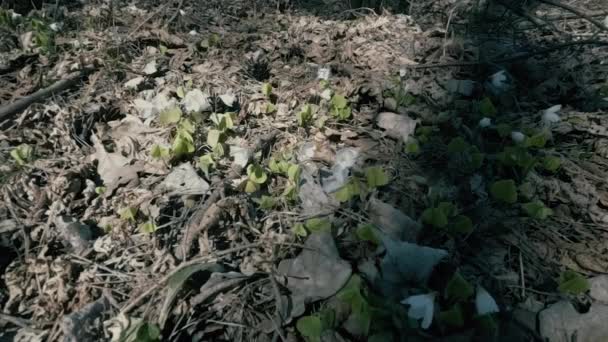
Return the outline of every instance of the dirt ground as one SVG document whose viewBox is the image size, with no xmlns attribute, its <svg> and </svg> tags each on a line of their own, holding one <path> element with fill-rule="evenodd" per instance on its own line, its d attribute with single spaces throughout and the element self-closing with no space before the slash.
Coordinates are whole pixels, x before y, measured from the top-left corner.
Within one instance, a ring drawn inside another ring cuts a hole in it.
<svg viewBox="0 0 608 342">
<path fill-rule="evenodd" d="M 608 118 L 608 10 L 602 1 L 543 3 L 521 11 L 482 1 L 383 2 L 383 6 L 353 8 L 345 1 L 219 1 L 54 1 L 30 12 L 6 1 L 0 16 L 0 341 L 573 341 L 604 341 L 608 336 L 603 317 L 608 317 Z"/>
</svg>

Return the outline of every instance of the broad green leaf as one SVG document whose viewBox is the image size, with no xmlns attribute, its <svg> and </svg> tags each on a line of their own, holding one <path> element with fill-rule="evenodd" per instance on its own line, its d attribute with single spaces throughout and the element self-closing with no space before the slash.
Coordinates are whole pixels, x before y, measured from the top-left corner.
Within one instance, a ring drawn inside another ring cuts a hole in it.
<svg viewBox="0 0 608 342">
<path fill-rule="evenodd" d="M 152 146 L 151 153 L 151 157 L 155 159 L 164 159 L 169 157 L 170 156 L 170 152 L 169 148 L 163 147 L 156 144 Z"/>
<path fill-rule="evenodd" d="M 473 230 L 473 225 L 471 220 L 468 216 L 460 215 L 454 218 L 453 231 L 454 233 L 463 234 L 468 234 L 472 232 Z"/>
<path fill-rule="evenodd" d="M 470 145 L 461 137 L 457 137 L 452 139 L 448 145 L 448 153 L 453 154 L 459 153 L 463 153 L 468 149 Z"/>
<path fill-rule="evenodd" d="M 212 156 L 215 158 L 213 159 L 218 159 L 222 158 L 225 154 L 225 150 L 223 145 L 218 143 L 218 144 L 212 147 Z"/>
<path fill-rule="evenodd" d="M 489 340 L 493 340 L 497 335 L 499 327 L 497 322 L 491 314 L 484 314 L 486 315 L 476 316 L 476 325 L 480 335 L 489 337 Z"/>
<path fill-rule="evenodd" d="M 168 109 L 160 113 L 159 120 L 159 122 L 163 125 L 167 125 L 174 124 L 179 122 L 182 116 L 182 112 L 180 108 L 178 107 L 174 107 L 169 109 Z"/>
<path fill-rule="evenodd" d="M 276 112 L 277 108 L 273 103 L 269 102 L 267 104 L 266 102 L 265 113 L 266 114 L 270 114 Z"/>
<path fill-rule="evenodd" d="M 326 308 L 324 309 L 318 313 L 319 318 L 321 319 L 322 325 L 324 329 L 331 329 L 335 327 L 336 325 L 336 312 L 331 308 Z"/>
<path fill-rule="evenodd" d="M 294 201 L 296 200 L 298 196 L 298 192 L 297 191 L 298 189 L 296 185 L 295 184 L 291 184 L 287 186 L 286 187 L 283 192 L 282 195 L 286 199 L 290 201 Z"/>
<path fill-rule="evenodd" d="M 233 113 L 224 113 L 223 117 L 226 130 L 227 129 L 232 130 L 234 127 L 234 120 Z"/>
<path fill-rule="evenodd" d="M 186 118 L 185 118 L 181 120 L 179 124 L 179 130 L 186 132 L 190 134 L 193 134 L 195 130 L 195 124 L 190 120 Z"/>
<path fill-rule="evenodd" d="M 146 322 L 139 325 L 135 333 L 127 337 L 127 339 L 123 342 L 155 342 L 160 341 L 161 329 L 155 324 Z"/>
<path fill-rule="evenodd" d="M 168 50 L 167 46 L 161 44 L 160 46 L 159 44 L 159 50 L 162 55 L 165 55 Z"/>
<path fill-rule="evenodd" d="M 99 195 L 103 194 L 104 192 L 105 194 L 106 188 L 107 187 L 101 186 L 100 187 L 96 187 L 95 189 L 95 193 Z"/>
<path fill-rule="evenodd" d="M 351 277 L 341 290 L 336 294 L 337 298 L 347 303 L 352 304 L 354 298 L 361 295 L 361 290 L 362 280 L 357 274 L 353 274 Z"/>
<path fill-rule="evenodd" d="M 11 157 L 17 162 L 17 164 L 22 166 L 33 159 L 33 148 L 30 146 L 26 144 L 21 144 L 13 149 L 10 153 Z"/>
<path fill-rule="evenodd" d="M 269 83 L 263 83 L 262 88 L 262 94 L 267 97 L 271 97 L 270 96 L 272 93 L 272 89 L 273 89 L 271 84 Z"/>
<path fill-rule="evenodd" d="M 490 192 L 493 198 L 496 200 L 511 204 L 516 203 L 518 198 L 517 197 L 517 188 L 514 180 L 510 179 L 500 180 L 493 183 L 490 188 Z"/>
<path fill-rule="evenodd" d="M 308 232 L 305 227 L 302 223 L 298 223 L 294 225 L 292 229 L 295 235 L 302 237 L 306 237 L 308 234 Z"/>
<path fill-rule="evenodd" d="M 293 182 L 298 182 L 301 171 L 299 165 L 295 164 L 291 164 L 288 169 L 287 174 L 289 180 Z"/>
<path fill-rule="evenodd" d="M 509 136 L 513 130 L 511 126 L 503 123 L 504 124 L 498 124 L 496 127 L 497 133 L 498 133 L 500 137 L 504 138 Z"/>
<path fill-rule="evenodd" d="M 493 117 L 497 114 L 497 110 L 490 98 L 486 97 L 484 98 L 483 98 L 479 105 L 480 113 L 485 117 Z"/>
<path fill-rule="evenodd" d="M 279 162 L 273 157 L 269 159 L 268 165 L 269 169 L 274 173 L 281 173 L 281 168 L 280 170 Z"/>
<path fill-rule="evenodd" d="M 541 201 L 535 201 L 523 204 L 522 207 L 527 215 L 535 219 L 543 220 L 552 215 L 553 211 L 545 206 Z"/>
<path fill-rule="evenodd" d="M 407 153 L 414 154 L 418 154 L 420 151 L 420 147 L 418 141 L 414 140 L 416 139 L 410 139 L 406 145 L 405 146 L 405 152 Z"/>
<path fill-rule="evenodd" d="M 362 224 L 357 227 L 356 231 L 356 235 L 359 240 L 364 241 L 370 242 L 374 244 L 378 245 L 380 241 L 376 235 L 374 226 L 370 224 Z"/>
<path fill-rule="evenodd" d="M 449 299 L 455 302 L 460 302 L 466 300 L 474 294 L 474 289 L 472 285 L 465 279 L 462 276 L 459 272 L 455 272 L 454 274 L 446 286 L 445 292 L 445 296 Z"/>
<path fill-rule="evenodd" d="M 179 86 L 176 91 L 177 96 L 181 99 L 183 99 L 185 96 L 185 92 L 184 87 L 180 86 Z"/>
<path fill-rule="evenodd" d="M 172 148 L 172 150 L 175 156 L 179 157 L 183 155 L 189 154 L 194 152 L 194 147 L 193 142 L 189 139 L 187 134 L 181 134 L 180 135 L 181 131 L 175 138 Z"/>
<path fill-rule="evenodd" d="M 332 96 L 331 101 L 331 106 L 335 109 L 343 109 L 347 108 L 348 104 L 348 102 L 344 96 L 342 95 L 336 94 Z"/>
<path fill-rule="evenodd" d="M 208 179 L 210 169 L 216 165 L 213 156 L 210 154 L 206 154 L 202 156 L 199 159 L 198 165 L 205 174 L 205 175 Z"/>
<path fill-rule="evenodd" d="M 525 146 L 527 147 L 531 147 L 542 148 L 546 145 L 547 139 L 545 132 L 541 132 L 525 139 Z"/>
<path fill-rule="evenodd" d="M 567 270 L 560 274 L 558 282 L 558 290 L 563 293 L 568 294 L 577 295 L 585 292 L 590 289 L 590 285 L 588 281 L 585 277 L 578 273 L 570 270 Z"/>
<path fill-rule="evenodd" d="M 328 220 L 324 218 L 311 218 L 305 222 L 305 226 L 308 231 L 312 232 L 331 231 L 331 222 Z"/>
<path fill-rule="evenodd" d="M 464 326 L 464 316 L 462 310 L 461 305 L 457 303 L 449 309 L 445 311 L 440 312 L 439 316 L 439 320 L 446 325 L 450 327 L 457 328 Z"/>
<path fill-rule="evenodd" d="M 118 213 L 120 214 L 120 218 L 124 220 L 133 222 L 136 220 L 137 208 L 131 207 L 126 207 L 128 208 L 124 208 Z"/>
<path fill-rule="evenodd" d="M 329 81 L 328 81 L 324 79 L 323 79 L 319 81 L 319 86 L 322 90 L 326 89 L 330 86 Z"/>
<path fill-rule="evenodd" d="M 222 134 L 219 130 L 211 129 L 213 130 L 209 130 L 207 137 L 207 144 L 212 147 L 217 146 L 220 141 Z"/>
<path fill-rule="evenodd" d="M 323 329 L 321 319 L 317 316 L 304 316 L 299 319 L 296 324 L 296 328 L 301 335 L 311 341 L 320 341 L 321 336 Z"/>
<path fill-rule="evenodd" d="M 530 199 L 534 196 L 535 192 L 534 186 L 533 186 L 531 182 L 525 182 L 518 187 L 518 191 L 521 196 L 525 199 Z"/>
<path fill-rule="evenodd" d="M 248 193 L 252 193 L 258 190 L 259 189 L 259 185 L 254 182 L 250 180 L 247 180 L 246 183 L 244 191 Z"/>
<path fill-rule="evenodd" d="M 450 217 L 455 215 L 456 213 L 456 207 L 453 203 L 449 202 L 440 202 L 437 207 L 437 208 L 443 212 L 446 217 Z"/>
<path fill-rule="evenodd" d="M 382 167 L 375 166 L 377 167 L 370 167 L 365 170 L 366 177 L 367 181 L 368 188 L 374 188 L 386 185 L 389 183 L 389 179 Z"/>
<path fill-rule="evenodd" d="M 250 164 L 247 168 L 247 174 L 250 180 L 255 183 L 258 184 L 262 184 L 266 182 L 267 178 L 267 176 L 263 168 L 257 165 Z"/>
<path fill-rule="evenodd" d="M 292 164 L 291 164 L 284 160 L 282 160 L 278 162 L 279 169 L 281 174 L 287 174 L 289 170 L 289 169 Z"/>
<path fill-rule="evenodd" d="M 277 199 L 273 197 L 264 195 L 262 197 L 258 199 L 254 199 L 260 209 L 266 210 L 274 208 L 277 204 Z"/>
<path fill-rule="evenodd" d="M 346 202 L 357 196 L 361 195 L 361 191 L 359 181 L 353 178 L 347 183 L 347 184 L 340 189 L 334 193 L 336 199 L 341 202 Z"/>
<path fill-rule="evenodd" d="M 141 232 L 144 233 L 152 233 L 156 231 L 158 229 L 156 225 L 152 222 L 148 221 L 148 222 L 142 224 L 138 227 Z"/>
<path fill-rule="evenodd" d="M 543 160 L 543 165 L 544 169 L 550 172 L 554 172 L 558 170 L 561 166 L 561 160 L 559 157 L 551 156 L 546 156 Z"/>
<path fill-rule="evenodd" d="M 302 109 L 301 111 L 297 113 L 296 118 L 297 116 L 298 123 L 300 126 L 304 126 L 308 124 L 312 119 L 312 109 L 310 105 L 311 104 L 306 104 Z"/>
<path fill-rule="evenodd" d="M 443 210 L 436 208 L 427 208 L 422 214 L 422 219 L 423 223 L 439 228 L 443 228 L 443 227 L 447 226 L 448 222 L 447 217 Z"/>
<path fill-rule="evenodd" d="M 416 99 L 413 95 L 409 93 L 405 93 L 404 95 L 400 96 L 399 97 L 399 105 L 402 106 L 409 106 L 415 103 Z"/>
</svg>

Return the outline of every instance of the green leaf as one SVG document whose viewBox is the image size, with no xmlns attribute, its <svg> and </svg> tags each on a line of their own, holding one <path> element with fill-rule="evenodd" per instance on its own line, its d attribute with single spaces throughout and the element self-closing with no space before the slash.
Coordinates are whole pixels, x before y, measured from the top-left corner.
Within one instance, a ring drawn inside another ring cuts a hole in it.
<svg viewBox="0 0 608 342">
<path fill-rule="evenodd" d="M 180 108 L 178 107 L 174 107 L 160 113 L 159 120 L 159 122 L 163 125 L 167 125 L 174 124 L 179 122 L 182 116 L 182 112 Z"/>
<path fill-rule="evenodd" d="M 106 187 L 102 186 L 98 187 L 95 188 L 95 193 L 99 195 L 101 195 L 105 193 L 106 189 Z"/>
<path fill-rule="evenodd" d="M 543 165 L 544 169 L 550 172 L 554 172 L 558 170 L 561 166 L 561 160 L 559 157 L 551 156 L 546 156 L 543 160 Z"/>
<path fill-rule="evenodd" d="M 374 226 L 370 224 L 362 224 L 357 227 L 356 231 L 356 235 L 359 240 L 364 241 L 370 242 L 376 245 L 377 245 L 381 242 L 380 241 L 376 235 Z"/>
<path fill-rule="evenodd" d="M 558 282 L 558 290 L 562 293 L 576 295 L 586 292 L 590 289 L 590 285 L 587 279 L 580 274 L 574 271 L 567 270 L 560 274 Z"/>
<path fill-rule="evenodd" d="M 549 208 L 545 207 L 544 203 L 540 201 L 535 201 L 523 204 L 522 207 L 527 215 L 535 219 L 543 220 L 552 215 L 553 211 Z"/>
<path fill-rule="evenodd" d="M 247 180 L 246 183 L 244 191 L 248 193 L 252 193 L 258 190 L 259 189 L 259 185 L 254 182 L 250 180 Z"/>
<path fill-rule="evenodd" d="M 359 181 L 353 178 L 344 186 L 340 189 L 334 193 L 336 199 L 341 202 L 345 202 L 349 201 L 353 198 L 360 195 L 361 191 Z"/>
<path fill-rule="evenodd" d="M 452 139 L 448 145 L 448 153 L 453 154 L 460 153 L 464 153 L 471 146 L 461 137 L 457 137 Z"/>
<path fill-rule="evenodd" d="M 304 316 L 299 319 L 296 324 L 296 327 L 299 333 L 304 337 L 313 341 L 320 341 L 321 336 L 323 329 L 321 319 L 317 316 Z"/>
<path fill-rule="evenodd" d="M 122 209 L 119 214 L 121 219 L 128 221 L 134 222 L 136 220 L 137 208 L 132 207 L 128 207 Z"/>
<path fill-rule="evenodd" d="M 33 148 L 30 146 L 26 144 L 21 144 L 13 149 L 10 153 L 11 157 L 16 161 L 18 165 L 22 166 L 33 159 Z"/>
<path fill-rule="evenodd" d="M 189 154 L 194 152 L 194 147 L 191 136 L 185 132 L 181 131 L 176 136 L 172 148 L 172 150 L 175 156 L 179 157 L 183 155 Z"/>
<path fill-rule="evenodd" d="M 440 312 L 439 317 L 440 321 L 446 325 L 453 328 L 460 328 L 464 326 L 464 316 L 462 310 L 461 305 L 457 303 L 448 310 Z"/>
<path fill-rule="evenodd" d="M 151 157 L 154 159 L 164 159 L 169 157 L 170 156 L 170 152 L 169 148 L 163 147 L 156 144 L 152 146 L 151 153 Z"/>
<path fill-rule="evenodd" d="M 177 96 L 181 99 L 183 99 L 185 96 L 185 92 L 184 87 L 180 86 L 179 86 L 176 91 Z"/>
<path fill-rule="evenodd" d="M 472 285 L 465 279 L 462 276 L 459 272 L 455 272 L 454 274 L 446 286 L 445 292 L 445 296 L 451 300 L 455 302 L 460 302 L 466 300 L 474 294 L 474 289 Z"/>
<path fill-rule="evenodd" d="M 267 97 L 270 97 L 272 93 L 272 89 L 273 89 L 271 84 L 269 83 L 263 83 L 262 88 L 262 94 Z"/>
<path fill-rule="evenodd" d="M 454 204 L 450 202 L 440 202 L 437 208 L 443 212 L 446 217 L 450 217 L 455 215 L 456 213 L 456 208 Z"/>
<path fill-rule="evenodd" d="M 296 185 L 295 184 L 291 184 L 287 186 L 286 187 L 283 192 L 282 195 L 286 199 L 290 201 L 295 201 L 297 198 L 298 193 L 297 191 L 298 189 Z"/>
<path fill-rule="evenodd" d="M 134 335 L 134 339 L 129 339 L 130 342 L 153 342 L 160 341 L 161 330 L 157 325 L 147 322 L 142 324 L 138 327 L 136 332 Z"/>
<path fill-rule="evenodd" d="M 219 143 L 221 139 L 222 135 L 221 131 L 213 129 L 211 131 L 210 129 L 207 135 L 207 144 L 212 147 L 214 147 L 219 144 Z"/>
<path fill-rule="evenodd" d="M 325 90 L 323 89 L 327 89 L 330 86 L 329 81 L 328 81 L 324 79 L 323 79 L 319 81 L 319 85 L 320 89 Z"/>
<path fill-rule="evenodd" d="M 293 182 L 296 183 L 298 182 L 300 176 L 301 170 L 298 164 L 291 164 L 288 169 L 287 172 L 288 179 Z"/>
<path fill-rule="evenodd" d="M 222 158 L 225 154 L 224 146 L 220 143 L 218 143 L 218 144 L 212 147 L 212 155 L 214 159 L 218 159 Z"/>
<path fill-rule="evenodd" d="M 189 134 L 193 134 L 195 130 L 195 124 L 190 120 L 186 118 L 185 118 L 181 120 L 179 124 L 179 130 L 183 132 L 187 132 Z"/>
<path fill-rule="evenodd" d="M 463 234 L 468 234 L 472 232 L 473 230 L 473 225 L 472 221 L 469 217 L 462 215 L 460 215 L 455 218 L 453 226 L 453 231 L 454 233 Z"/>
<path fill-rule="evenodd" d="M 546 134 L 543 132 L 537 134 L 530 137 L 526 138 L 524 145 L 527 147 L 531 147 L 542 148 L 546 145 L 547 139 Z"/>
<path fill-rule="evenodd" d="M 516 203 L 517 201 L 517 188 L 514 180 L 510 179 L 500 180 L 493 183 L 490 188 L 490 192 L 493 198 L 496 200 L 511 204 Z"/>
<path fill-rule="evenodd" d="M 302 237 L 306 237 L 308 234 L 308 232 L 303 224 L 299 223 L 298 223 L 293 226 L 292 231 L 298 236 Z"/>
<path fill-rule="evenodd" d="M 493 336 L 493 337 L 497 336 L 498 331 L 499 327 L 498 324 L 491 314 L 485 314 L 487 315 L 476 316 L 476 325 L 480 335 L 485 336 Z M 493 340 L 492 338 L 488 340 Z"/>
<path fill-rule="evenodd" d="M 418 141 L 417 141 L 414 139 L 410 138 L 410 139 L 406 145 L 405 146 L 405 152 L 407 153 L 414 154 L 418 154 L 420 151 L 420 147 Z"/>
<path fill-rule="evenodd" d="M 138 227 L 141 232 L 144 233 L 152 233 L 156 231 L 158 229 L 156 225 L 152 222 L 148 221 L 148 222 L 142 224 Z"/>
<path fill-rule="evenodd" d="M 422 219 L 423 223 L 439 228 L 443 228 L 443 227 L 447 226 L 448 222 L 447 217 L 443 210 L 439 208 L 427 208 L 422 214 Z"/>
<path fill-rule="evenodd" d="M 260 209 L 266 210 L 274 208 L 277 204 L 278 202 L 276 198 L 269 196 L 263 195 L 262 197 L 258 199 L 254 199 Z"/>
<path fill-rule="evenodd" d="M 267 176 L 263 168 L 257 165 L 250 164 L 247 168 L 247 174 L 248 176 L 251 181 L 257 184 L 263 184 L 267 181 Z"/>
<path fill-rule="evenodd" d="M 331 100 L 331 104 L 332 108 L 340 110 L 340 109 L 344 109 L 347 108 L 348 104 L 348 102 L 344 96 L 342 95 L 336 94 L 332 96 Z"/>
<path fill-rule="evenodd" d="M 305 222 L 305 226 L 307 230 L 313 233 L 317 232 L 326 231 L 331 231 L 331 222 L 328 220 L 324 218 L 311 218 Z"/>
<path fill-rule="evenodd" d="M 296 114 L 297 120 L 299 125 L 302 126 L 309 124 L 313 117 L 312 114 L 312 109 L 310 105 L 311 104 L 306 104 L 302 109 L 301 111 Z"/>
<path fill-rule="evenodd" d="M 366 177 L 367 181 L 368 188 L 374 188 L 386 185 L 389 183 L 389 178 L 385 173 L 382 167 L 375 166 L 377 167 L 370 167 L 365 170 Z"/>
<path fill-rule="evenodd" d="M 216 164 L 212 155 L 210 154 L 206 154 L 202 156 L 199 159 L 198 165 L 205 174 L 205 175 L 208 179 L 211 167 L 215 167 Z"/>
<path fill-rule="evenodd" d="M 493 117 L 497 114 L 497 110 L 490 98 L 486 97 L 484 98 L 483 98 L 479 105 L 480 112 L 483 116 L 488 117 Z"/>
<path fill-rule="evenodd" d="M 270 114 L 276 112 L 277 108 L 275 105 L 270 102 L 267 102 L 266 105 L 264 114 Z"/>
<path fill-rule="evenodd" d="M 506 124 L 502 123 L 504 124 L 498 124 L 496 127 L 497 132 L 501 138 L 503 138 L 507 137 L 511 134 L 512 130 L 512 128 L 510 125 Z"/>
<path fill-rule="evenodd" d="M 279 162 L 273 157 L 269 158 L 268 167 L 273 173 L 281 173 L 281 168 L 280 170 Z"/>
</svg>

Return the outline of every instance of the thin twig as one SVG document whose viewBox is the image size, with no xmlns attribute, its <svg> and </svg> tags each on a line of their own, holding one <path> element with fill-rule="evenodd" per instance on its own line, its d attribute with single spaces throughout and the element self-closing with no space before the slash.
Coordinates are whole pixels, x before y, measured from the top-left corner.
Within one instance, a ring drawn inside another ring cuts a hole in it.
<svg viewBox="0 0 608 342">
<path fill-rule="evenodd" d="M 585 40 L 583 41 L 577 41 L 560 44 L 540 50 L 522 54 L 518 54 L 503 58 L 485 61 L 463 62 L 437 63 L 433 63 L 414 65 L 405 65 L 404 68 L 413 69 L 426 69 L 448 67 L 468 67 L 486 64 L 497 64 L 511 62 L 522 59 L 527 59 L 539 55 L 546 54 L 565 48 L 580 45 L 591 45 L 608 46 L 608 41 L 590 40 Z"/>
<path fill-rule="evenodd" d="M 122 314 L 126 314 L 138 305 L 143 300 L 155 291 L 165 285 L 170 278 L 180 271 L 187 267 L 203 262 L 208 262 L 212 260 L 225 257 L 232 253 L 261 246 L 261 243 L 252 243 L 250 244 L 244 245 L 225 250 L 215 253 L 215 255 L 208 255 L 190 260 L 181 264 L 158 281 L 154 283 L 146 290 L 123 307 L 121 311 Z"/>
<path fill-rule="evenodd" d="M 551 0 L 538 0 L 539 2 L 556 7 L 561 8 L 574 14 L 578 15 L 591 23 L 603 31 L 608 32 L 608 27 L 598 21 L 594 19 L 590 16 L 576 8 L 569 5 L 558 2 Z"/>
</svg>

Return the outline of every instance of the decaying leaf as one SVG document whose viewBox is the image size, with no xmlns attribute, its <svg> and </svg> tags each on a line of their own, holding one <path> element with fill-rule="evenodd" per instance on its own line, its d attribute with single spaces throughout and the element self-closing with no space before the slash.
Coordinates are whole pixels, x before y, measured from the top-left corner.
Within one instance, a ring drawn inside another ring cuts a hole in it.
<svg viewBox="0 0 608 342">
<path fill-rule="evenodd" d="M 108 190 L 112 189 L 112 190 L 121 185 L 126 185 L 134 186 L 139 183 L 138 172 L 142 170 L 142 167 L 135 165 L 131 165 L 131 160 L 118 153 L 110 153 L 105 150 L 105 148 L 95 135 L 92 138 L 96 152 L 90 158 L 98 161 L 97 171 Z"/>
<path fill-rule="evenodd" d="M 419 120 L 412 119 L 406 115 L 402 115 L 389 112 L 383 112 L 378 115 L 377 119 L 377 125 L 385 130 L 387 135 L 391 137 L 396 139 L 400 139 L 404 142 L 407 142 L 414 133 Z"/>
<path fill-rule="evenodd" d="M 198 195 L 205 194 L 209 189 L 209 184 L 199 176 L 193 166 L 189 163 L 183 163 L 172 170 L 158 187 L 159 190 L 168 192 L 172 195 Z"/>
<path fill-rule="evenodd" d="M 376 198 L 372 198 L 369 202 L 368 207 L 368 214 L 372 222 L 388 236 L 392 239 L 399 241 L 404 241 L 415 242 L 422 226 L 399 210 L 384 202 L 383 202 Z"/>
<path fill-rule="evenodd" d="M 332 236 L 329 232 L 323 231 L 309 235 L 305 243 L 306 248 L 294 259 L 287 259 L 280 262 L 278 268 L 279 273 L 286 279 L 285 286 L 291 293 L 293 308 L 291 312 L 291 317 L 296 317 L 304 313 L 305 305 L 332 296 L 346 284 L 352 272 L 350 264 L 340 258 Z"/>
</svg>

